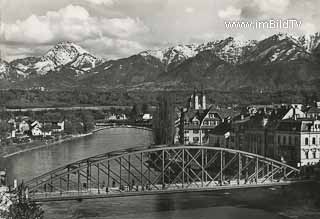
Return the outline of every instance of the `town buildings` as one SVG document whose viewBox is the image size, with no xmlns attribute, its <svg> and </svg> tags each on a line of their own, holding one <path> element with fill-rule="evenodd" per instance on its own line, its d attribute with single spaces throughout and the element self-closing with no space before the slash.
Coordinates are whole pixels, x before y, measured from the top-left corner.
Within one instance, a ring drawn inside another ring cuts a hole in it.
<svg viewBox="0 0 320 219">
<path fill-rule="evenodd" d="M 188 145 L 202 145 L 208 143 L 209 132 L 222 122 L 222 120 L 218 113 L 211 107 L 207 107 L 206 101 L 206 97 L 203 91 L 199 92 L 195 89 L 188 102 L 187 107 L 180 108 L 176 122 L 175 143 L 178 143 Z"/>
<path fill-rule="evenodd" d="M 308 113 L 304 113 L 299 106 L 289 106 L 289 108 L 285 107 L 267 110 L 264 108 L 258 110 L 250 115 L 249 111 L 246 115 L 242 114 L 220 124 L 209 133 L 209 141 L 208 145 L 213 146 L 230 148 L 249 152 L 276 159 L 296 167 L 310 165 L 318 163 L 320 159 L 320 122 L 315 115 L 307 117 Z"/>
<path fill-rule="evenodd" d="M 32 120 L 28 117 L 15 117 L 17 118 L 12 118 L 7 121 L 8 125 L 7 135 L 6 136 L 6 140 L 11 140 L 15 143 L 23 143 L 31 141 L 31 139 L 46 138 L 52 138 L 50 137 L 63 134 L 65 130 L 65 120 L 46 120 L 44 121 Z"/>
</svg>

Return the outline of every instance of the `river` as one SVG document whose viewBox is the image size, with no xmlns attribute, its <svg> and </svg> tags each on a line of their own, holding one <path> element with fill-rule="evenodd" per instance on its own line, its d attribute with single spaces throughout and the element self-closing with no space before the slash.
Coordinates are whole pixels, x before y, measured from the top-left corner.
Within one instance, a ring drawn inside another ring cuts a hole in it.
<svg viewBox="0 0 320 219">
<path fill-rule="evenodd" d="M 261 209 L 267 209 L 266 204 L 267 197 L 274 199 L 278 194 L 277 192 L 269 189 L 258 189 L 249 191 L 233 191 L 229 193 L 221 192 L 206 192 L 157 195 L 91 200 L 46 203 L 42 206 L 45 211 L 45 219 L 82 218 L 139 218 L 143 219 L 156 218 L 202 218 L 235 219 L 241 218 L 250 219 L 281 219 L 276 210 L 272 209 L 268 211 Z M 53 169 L 71 162 L 102 153 L 132 147 L 150 145 L 152 142 L 152 133 L 146 130 L 127 128 L 116 128 L 114 129 L 106 129 L 89 136 L 31 151 L 15 155 L 4 160 L 1 165 L 6 167 L 10 183 L 15 179 L 26 181 Z M 254 206 L 259 202 L 262 206 Z"/>
<path fill-rule="evenodd" d="M 137 146 L 144 146 L 152 144 L 152 133 L 149 131 L 139 129 L 127 128 L 115 128 L 113 129 L 107 129 L 97 132 L 92 135 L 76 139 L 59 144 L 49 146 L 39 149 L 15 155 L 4 160 L 1 166 L 7 168 L 8 181 L 11 185 L 16 178 L 20 183 L 22 180 L 27 181 L 33 178 L 56 168 L 63 165 L 92 156 L 103 153 Z"/>
</svg>

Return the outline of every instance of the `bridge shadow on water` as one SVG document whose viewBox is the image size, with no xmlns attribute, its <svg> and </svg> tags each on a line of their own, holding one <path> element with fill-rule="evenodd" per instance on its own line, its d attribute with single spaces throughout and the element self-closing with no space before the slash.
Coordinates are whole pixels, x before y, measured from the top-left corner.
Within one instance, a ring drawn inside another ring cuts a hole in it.
<svg viewBox="0 0 320 219">
<path fill-rule="evenodd" d="M 272 188 L 264 188 L 240 189 L 228 191 L 219 191 L 169 194 L 129 197 L 120 197 L 109 199 L 100 199 L 77 201 L 69 201 L 47 202 L 41 204 L 46 213 L 45 218 L 51 219 L 56 218 L 138 218 L 144 219 L 155 218 L 209 218 L 234 219 L 239 218 L 254 219 L 258 218 L 263 219 L 274 219 L 287 218 L 278 215 L 296 216 L 305 214 L 309 216 L 303 218 L 317 218 L 320 208 L 320 197 L 317 195 L 320 191 L 318 183 L 312 182 L 292 184 L 288 186 L 276 186 Z"/>
</svg>

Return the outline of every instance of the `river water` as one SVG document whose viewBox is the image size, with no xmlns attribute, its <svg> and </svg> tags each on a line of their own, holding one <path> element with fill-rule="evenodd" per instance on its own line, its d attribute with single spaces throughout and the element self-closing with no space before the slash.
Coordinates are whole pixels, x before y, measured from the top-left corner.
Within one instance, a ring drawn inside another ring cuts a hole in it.
<svg viewBox="0 0 320 219">
<path fill-rule="evenodd" d="M 164 195 L 151 195 L 145 196 L 92 200 L 60 202 L 47 203 L 43 205 L 46 219 L 81 218 L 139 218 L 143 219 L 156 218 L 202 218 L 235 219 L 241 218 L 250 219 L 278 219 L 282 218 L 278 214 L 256 209 L 251 209 L 250 206 L 238 206 L 239 204 L 229 200 L 229 193 L 217 192 L 207 192 L 205 193 L 187 193 Z M 89 136 L 31 151 L 15 155 L 4 160 L 1 165 L 6 167 L 9 178 L 8 179 L 11 184 L 14 179 L 27 181 L 37 176 L 63 165 L 98 154 L 120 149 L 139 146 L 144 146 L 152 144 L 152 133 L 146 130 L 126 128 L 116 128 L 114 129 L 106 129 Z"/>
</svg>

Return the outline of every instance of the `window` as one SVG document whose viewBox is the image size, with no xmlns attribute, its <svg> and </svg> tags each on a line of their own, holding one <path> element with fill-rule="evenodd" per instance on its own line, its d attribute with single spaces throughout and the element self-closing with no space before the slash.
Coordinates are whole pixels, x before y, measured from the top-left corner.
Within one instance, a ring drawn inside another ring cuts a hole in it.
<svg viewBox="0 0 320 219">
<path fill-rule="evenodd" d="M 194 126 L 195 125 L 199 125 L 199 121 L 193 121 Z"/>
<path fill-rule="evenodd" d="M 286 136 L 283 136 L 283 143 L 285 146 L 286 142 Z"/>
<path fill-rule="evenodd" d="M 309 143 L 309 139 L 307 138 L 305 138 L 305 145 L 308 145 Z"/>
<path fill-rule="evenodd" d="M 190 132 L 188 130 L 184 130 L 184 134 L 188 134 Z"/>
<path fill-rule="evenodd" d="M 193 130 L 194 135 L 195 134 L 198 134 L 199 132 L 199 130 Z"/>
<path fill-rule="evenodd" d="M 189 141 L 189 137 L 184 137 L 184 141 L 187 142 Z"/>
<path fill-rule="evenodd" d="M 316 143 L 316 138 L 314 136 L 312 139 L 312 144 L 315 145 Z"/>
<path fill-rule="evenodd" d="M 278 136 L 278 144 L 281 144 L 281 136 Z"/>
<path fill-rule="evenodd" d="M 193 141 L 194 143 L 198 143 L 199 141 L 199 137 L 193 137 Z"/>
<path fill-rule="evenodd" d="M 299 145 L 299 139 L 296 135 L 295 140 L 295 145 Z"/>
<path fill-rule="evenodd" d="M 309 151 L 305 151 L 305 158 L 308 159 L 309 159 Z"/>
<path fill-rule="evenodd" d="M 313 151 L 312 154 L 313 154 L 313 158 L 316 159 L 317 158 L 316 155 L 316 151 Z"/>
</svg>

